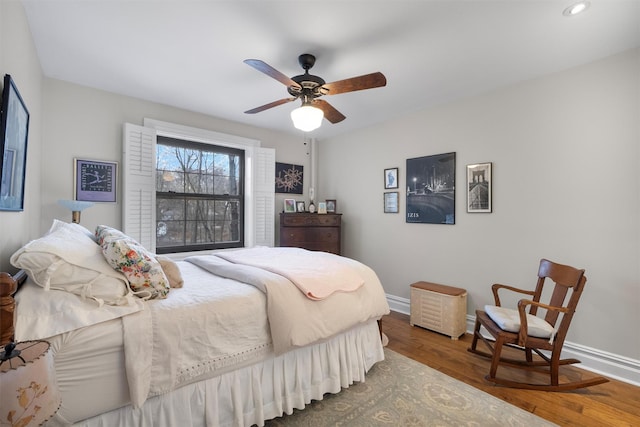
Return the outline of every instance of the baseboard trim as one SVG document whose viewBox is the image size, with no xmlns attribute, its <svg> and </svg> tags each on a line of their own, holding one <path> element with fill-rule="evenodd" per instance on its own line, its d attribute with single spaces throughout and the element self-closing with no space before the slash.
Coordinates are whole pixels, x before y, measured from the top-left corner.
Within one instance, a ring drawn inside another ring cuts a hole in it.
<svg viewBox="0 0 640 427">
<path fill-rule="evenodd" d="M 621 381 L 640 387 L 640 361 L 608 352 L 574 343 L 565 340 L 563 351 L 563 357 L 570 357 L 579 359 L 581 363 L 575 366 Z M 409 299 L 386 294 L 387 301 L 391 310 L 403 314 L 410 315 L 410 301 Z M 467 333 L 472 334 L 475 323 L 475 316 L 467 314 L 466 319 L 467 329 Z"/>
</svg>

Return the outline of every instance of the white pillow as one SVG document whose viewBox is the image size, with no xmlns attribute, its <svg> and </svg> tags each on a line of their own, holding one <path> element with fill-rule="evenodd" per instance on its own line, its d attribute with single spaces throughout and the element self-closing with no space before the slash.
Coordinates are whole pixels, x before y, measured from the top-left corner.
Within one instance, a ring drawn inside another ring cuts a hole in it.
<svg viewBox="0 0 640 427">
<path fill-rule="evenodd" d="M 520 319 L 518 310 L 495 306 L 487 305 L 484 308 L 488 316 L 502 329 L 511 332 L 519 333 L 520 328 Z M 556 331 L 550 324 L 543 319 L 527 313 L 527 323 L 528 329 L 527 334 L 534 337 L 543 338 L 550 338 L 552 341 Z"/>
<path fill-rule="evenodd" d="M 109 320 L 125 316 L 143 310 L 144 302 L 137 298 L 131 298 L 132 304 L 124 306 L 118 306 L 104 305 L 99 307 L 92 301 L 80 297 L 71 293 L 58 290 L 46 291 L 37 285 L 30 277 L 21 288 L 15 297 L 17 305 L 15 331 L 15 340 L 19 341 L 45 339 L 66 332 Z"/>
<path fill-rule="evenodd" d="M 125 277 L 120 273 L 114 271 L 104 259 L 100 247 L 81 229 L 73 225 L 58 221 L 54 223 L 49 233 L 42 237 L 26 244 L 12 255 L 10 259 L 11 264 L 17 268 L 24 269 L 35 283 L 47 290 L 52 289 L 61 290 L 98 301 L 99 305 L 103 303 L 111 305 L 127 305 L 132 303 L 132 295 Z"/>
<path fill-rule="evenodd" d="M 97 242 L 97 238 L 91 231 L 79 224 L 75 223 L 68 223 L 55 219 L 52 224 L 52 225 L 47 234 L 49 234 L 61 228 L 69 228 L 80 233 L 84 234 L 92 240 L 92 241 Z"/>
</svg>

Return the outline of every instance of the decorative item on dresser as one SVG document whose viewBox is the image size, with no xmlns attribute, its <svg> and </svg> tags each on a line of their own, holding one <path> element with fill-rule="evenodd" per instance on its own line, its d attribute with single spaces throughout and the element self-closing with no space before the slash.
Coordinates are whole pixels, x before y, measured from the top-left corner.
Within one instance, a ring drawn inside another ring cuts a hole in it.
<svg viewBox="0 0 640 427">
<path fill-rule="evenodd" d="M 298 247 L 313 250 L 329 252 L 340 255 L 341 251 L 341 214 L 329 213 L 322 215 L 307 213 L 280 213 L 280 246 L 293 247 Z"/>
</svg>

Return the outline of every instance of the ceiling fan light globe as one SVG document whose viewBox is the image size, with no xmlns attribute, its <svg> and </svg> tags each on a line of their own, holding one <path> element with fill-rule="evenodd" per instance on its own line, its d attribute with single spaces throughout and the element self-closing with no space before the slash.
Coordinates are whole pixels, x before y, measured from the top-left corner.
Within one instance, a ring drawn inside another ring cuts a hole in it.
<svg viewBox="0 0 640 427">
<path fill-rule="evenodd" d="M 324 116 L 323 110 L 308 105 L 304 105 L 291 112 L 291 117 L 294 124 L 294 127 L 305 132 L 310 132 L 320 127 Z"/>
</svg>

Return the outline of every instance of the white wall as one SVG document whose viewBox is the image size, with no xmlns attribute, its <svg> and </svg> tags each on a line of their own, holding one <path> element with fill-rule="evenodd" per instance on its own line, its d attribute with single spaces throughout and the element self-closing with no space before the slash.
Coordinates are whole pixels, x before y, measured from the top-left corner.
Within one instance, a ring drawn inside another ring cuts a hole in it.
<svg viewBox="0 0 640 427">
<path fill-rule="evenodd" d="M 0 79 L 7 73 L 12 76 L 30 113 L 30 125 L 28 139 L 28 151 L 27 155 L 24 210 L 19 212 L 0 211 L 0 271 L 15 272 L 9 263 L 9 256 L 29 239 L 36 238 L 39 232 L 37 225 L 40 220 L 40 195 L 42 122 L 41 89 L 42 74 L 40 65 L 27 23 L 25 14 L 21 3 L 16 1 L 0 1 Z"/>
<path fill-rule="evenodd" d="M 57 204 L 57 200 L 73 198 L 73 157 L 121 162 L 122 138 L 122 125 L 126 122 L 142 125 L 144 117 L 260 140 L 263 147 L 275 148 L 277 161 L 302 165 L 308 170 L 310 157 L 302 136 L 288 135 L 239 124 L 163 105 L 84 87 L 53 79 L 44 79 L 44 130 L 43 155 L 47 163 L 42 172 L 43 185 L 42 198 L 43 213 L 39 226 L 41 232 L 49 228 L 54 218 L 70 221 L 71 214 Z M 99 203 L 81 213 L 81 224 L 92 230 L 97 224 L 106 224 L 119 228 L 121 224 L 122 200 L 120 196 L 116 204 Z M 282 200 L 279 195 L 276 201 L 276 212 L 282 211 Z M 305 194 L 297 197 L 301 200 L 305 197 L 309 179 L 305 176 Z M 122 189 L 119 183 L 118 193 Z"/>
<path fill-rule="evenodd" d="M 586 269 L 588 282 L 567 340 L 597 349 L 640 360 L 640 266 L 640 152 L 640 49 L 567 71 L 422 112 L 358 132 L 319 142 L 319 198 L 337 198 L 344 223 L 344 254 L 369 264 L 379 275 L 388 294 L 409 299 L 409 285 L 421 279 L 465 288 L 469 291 L 468 310 L 469 314 L 491 301 L 490 284 L 500 282 L 523 287 L 533 287 L 540 257 Z M 456 179 L 456 225 L 409 224 L 405 222 L 406 159 L 448 152 L 457 152 Z M 479 162 L 493 162 L 493 214 L 466 214 L 465 165 Z M 400 214 L 383 214 L 383 168 L 400 167 Z"/>
</svg>

